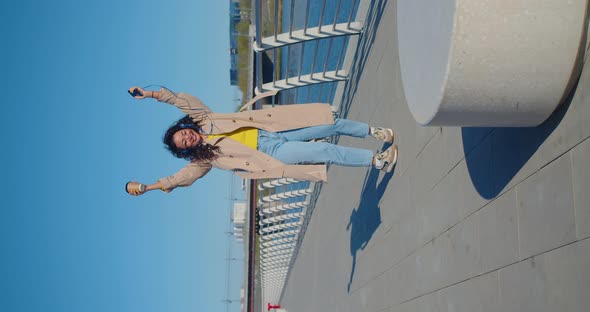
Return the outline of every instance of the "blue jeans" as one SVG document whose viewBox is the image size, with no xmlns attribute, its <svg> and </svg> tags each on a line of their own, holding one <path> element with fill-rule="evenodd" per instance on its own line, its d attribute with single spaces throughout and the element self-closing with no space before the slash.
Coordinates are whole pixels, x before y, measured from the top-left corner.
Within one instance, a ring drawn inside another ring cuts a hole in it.
<svg viewBox="0 0 590 312">
<path fill-rule="evenodd" d="M 337 145 L 325 142 L 306 142 L 310 140 L 325 138 L 336 135 L 346 135 L 354 137 L 363 138 L 368 137 L 369 126 L 364 123 L 342 119 L 336 119 L 335 124 L 315 126 L 287 131 L 273 133 L 259 130 L 258 139 L 258 150 L 265 153 L 286 164 L 309 164 L 326 163 L 344 166 L 361 167 L 370 167 L 372 164 L 373 152 L 366 149 L 347 147 Z"/>
</svg>

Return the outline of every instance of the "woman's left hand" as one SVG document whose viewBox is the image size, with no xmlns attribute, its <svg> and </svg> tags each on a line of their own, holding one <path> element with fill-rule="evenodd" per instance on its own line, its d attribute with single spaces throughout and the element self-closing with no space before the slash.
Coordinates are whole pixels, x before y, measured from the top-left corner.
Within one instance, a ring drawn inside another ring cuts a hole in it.
<svg viewBox="0 0 590 312">
<path fill-rule="evenodd" d="M 139 87 L 135 86 L 133 86 L 127 91 L 136 99 L 142 99 L 146 98 L 145 90 Z M 138 94 L 134 96 L 133 95 L 134 91 L 138 91 Z"/>
</svg>

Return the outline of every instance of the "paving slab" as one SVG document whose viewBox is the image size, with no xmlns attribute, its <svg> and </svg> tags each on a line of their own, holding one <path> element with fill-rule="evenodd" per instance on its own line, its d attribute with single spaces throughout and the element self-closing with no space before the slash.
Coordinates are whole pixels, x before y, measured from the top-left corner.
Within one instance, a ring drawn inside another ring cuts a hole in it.
<svg viewBox="0 0 590 312">
<path fill-rule="evenodd" d="M 477 212 L 476 217 L 478 221 L 481 269 L 482 273 L 490 272 L 519 261 L 518 246 L 517 202 L 515 190 L 511 190 L 500 197 L 481 210 Z"/>
<path fill-rule="evenodd" d="M 577 239 L 582 239 L 590 237 L 590 194 L 588 186 L 590 183 L 590 165 L 587 164 L 590 159 L 590 140 L 586 140 L 578 146 L 572 151 L 572 168 L 576 168 L 573 172 L 573 187 L 576 230 L 576 235 Z"/>
<path fill-rule="evenodd" d="M 492 272 L 446 288 L 438 292 L 440 312 L 492 312 L 499 311 L 499 304 L 500 300 L 499 285 L 497 272 Z"/>
<path fill-rule="evenodd" d="M 518 200 L 519 255 L 523 259 L 528 258 L 575 241 L 575 220 L 573 204 L 571 159 L 568 155 L 564 155 L 525 181 L 516 188 Z"/>
<path fill-rule="evenodd" d="M 500 281 L 501 311 L 536 311 L 540 312 L 547 311 L 552 311 L 548 307 L 545 300 L 546 296 L 546 279 L 544 275 L 545 257 L 534 257 L 500 270 L 499 275 Z"/>
<path fill-rule="evenodd" d="M 587 266 L 590 261 L 589 254 L 590 240 L 586 239 L 541 255 L 530 258 L 499 270 L 499 279 L 501 311 L 577 311 L 581 312 L 586 311 L 590 303 L 588 296 L 590 292 L 590 275 Z"/>
</svg>

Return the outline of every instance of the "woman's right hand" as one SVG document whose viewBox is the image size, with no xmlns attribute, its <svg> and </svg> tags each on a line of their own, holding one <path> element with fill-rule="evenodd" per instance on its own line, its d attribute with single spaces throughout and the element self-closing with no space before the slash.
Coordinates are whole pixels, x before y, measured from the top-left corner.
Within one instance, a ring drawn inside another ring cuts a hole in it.
<svg viewBox="0 0 590 312">
<path fill-rule="evenodd" d="M 136 99 L 142 99 L 146 98 L 146 95 L 145 90 L 140 87 L 134 86 L 130 88 L 129 88 L 128 92 L 132 95 L 136 89 L 140 93 L 134 96 L 132 96 Z"/>
</svg>

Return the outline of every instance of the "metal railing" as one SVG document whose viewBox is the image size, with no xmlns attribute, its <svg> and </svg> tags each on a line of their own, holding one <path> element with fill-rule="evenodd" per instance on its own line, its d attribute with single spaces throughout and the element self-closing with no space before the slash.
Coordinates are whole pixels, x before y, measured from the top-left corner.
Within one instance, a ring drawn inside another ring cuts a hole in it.
<svg viewBox="0 0 590 312">
<path fill-rule="evenodd" d="M 257 204 L 258 216 L 258 225 L 261 285 L 263 303 L 277 303 L 282 292 L 293 256 L 295 252 L 308 207 L 311 201 L 311 196 L 314 190 L 315 183 L 306 182 L 288 178 L 270 180 L 260 180 L 258 184 L 259 199 Z"/>
<path fill-rule="evenodd" d="M 290 1 L 289 31 L 279 33 L 278 9 L 280 0 L 274 0 L 273 35 L 263 37 L 261 0 L 255 0 L 255 14 L 256 36 L 253 48 L 255 52 L 257 70 L 256 81 L 256 94 L 273 90 L 285 90 L 329 82 L 343 81 L 348 79 L 348 71 L 341 68 L 346 50 L 346 40 L 342 40 L 340 47 L 336 68 L 328 69 L 328 60 L 333 50 L 334 38 L 339 37 L 360 34 L 363 24 L 352 20 L 355 6 L 358 0 L 352 0 L 352 5 L 346 22 L 338 23 L 341 5 L 343 0 L 338 0 L 334 16 L 329 24 L 324 25 L 324 20 L 326 13 L 326 0 L 323 0 L 318 26 L 314 27 L 309 27 L 311 0 L 306 0 L 306 10 L 305 21 L 302 29 L 294 30 L 294 23 L 295 1 Z M 290 63 L 292 53 L 291 48 L 298 45 L 300 46 L 299 58 L 297 67 L 299 72 L 294 76 L 289 76 L 288 69 L 281 80 L 278 74 L 280 70 L 274 69 L 271 82 L 263 83 L 262 53 L 269 50 L 276 50 L 273 54 L 273 64 L 278 64 L 276 49 L 285 48 L 287 67 Z M 304 74 L 303 61 L 306 47 L 305 43 L 316 42 L 313 55 L 313 60 L 308 74 Z M 318 49 L 320 40 L 329 40 L 326 56 L 323 60 L 318 59 Z M 323 61 L 322 70 L 315 73 L 316 65 Z"/>
<path fill-rule="evenodd" d="M 335 38 L 361 33 L 362 23 L 353 21 L 354 11 L 358 0 L 337 0 L 333 19 L 326 21 L 326 0 L 321 0 L 321 9 L 317 26 L 310 28 L 311 0 L 306 0 L 305 17 L 302 29 L 294 30 L 295 0 L 290 2 L 290 12 L 288 30 L 283 33 L 279 33 L 278 9 L 280 1 L 274 0 L 274 15 L 269 25 L 273 25 L 274 30 L 267 37 L 263 37 L 261 0 L 254 0 L 255 26 L 255 40 L 253 46 L 255 61 L 255 93 L 273 90 L 283 91 L 296 88 L 296 99 L 302 86 L 307 88 L 307 103 L 310 99 L 312 86 L 318 85 L 320 92 L 314 92 L 320 99 L 326 82 L 332 82 L 332 88 L 329 92 L 333 95 L 337 82 L 348 80 L 348 71 L 342 67 L 347 48 L 347 40 L 342 39 L 342 44 L 335 44 Z M 260 276 L 263 305 L 279 303 L 290 268 L 295 256 L 309 217 L 314 197 L 319 191 L 315 184 L 287 178 L 269 180 L 258 180 L 257 222 L 259 242 Z M 272 74 L 272 80 L 264 83 L 262 54 L 272 49 L 272 62 L 276 65 L 278 61 L 278 52 L 279 48 L 285 56 L 287 70 L 283 71 L 274 67 Z M 346 21 L 339 18 L 342 1 L 351 6 Z M 290 76 L 289 66 L 296 53 L 292 53 L 292 48 L 300 48 L 298 59 L 291 68 L 296 68 L 296 74 Z M 316 46 L 307 47 L 308 51 L 313 51 L 310 67 L 305 68 L 304 59 L 307 44 L 312 44 Z M 327 44 L 320 51 L 320 42 L 327 42 Z M 335 68 L 330 66 L 337 59 Z M 325 57 L 321 57 L 320 52 L 325 52 Z M 322 69 L 314 72 L 317 67 Z"/>
</svg>

